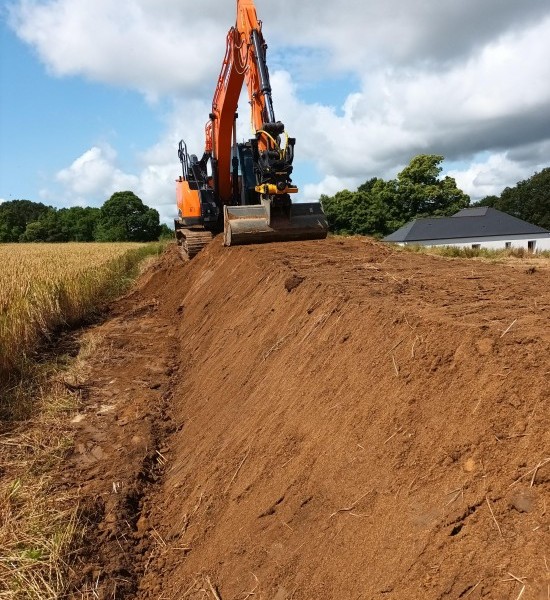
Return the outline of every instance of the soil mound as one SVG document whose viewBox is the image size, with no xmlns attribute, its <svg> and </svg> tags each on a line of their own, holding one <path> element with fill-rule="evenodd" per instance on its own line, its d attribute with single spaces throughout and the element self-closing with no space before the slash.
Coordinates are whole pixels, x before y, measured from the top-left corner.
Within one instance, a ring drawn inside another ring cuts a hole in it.
<svg viewBox="0 0 550 600">
<path fill-rule="evenodd" d="M 188 264 L 179 261 L 173 248 L 133 293 L 116 305 L 112 321 L 102 326 L 99 353 L 90 363 L 88 409 L 79 424 L 81 443 L 70 468 L 83 480 L 94 550 L 79 559 L 88 566 L 84 576 L 108 597 L 298 600 L 339 599 L 550 598 L 550 413 L 549 409 L 550 301 L 548 266 L 535 269 L 478 261 L 454 260 L 402 252 L 366 239 L 333 240 L 226 248 L 217 239 Z"/>
</svg>

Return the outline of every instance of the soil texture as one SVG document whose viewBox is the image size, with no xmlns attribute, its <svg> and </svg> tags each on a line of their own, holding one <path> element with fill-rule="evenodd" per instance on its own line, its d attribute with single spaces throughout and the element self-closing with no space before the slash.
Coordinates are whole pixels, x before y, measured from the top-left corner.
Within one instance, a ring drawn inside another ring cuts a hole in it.
<svg viewBox="0 0 550 600">
<path fill-rule="evenodd" d="M 98 348 L 88 363 L 85 404 L 73 421 L 78 440 L 66 466 L 64 485 L 81 486 L 82 515 L 88 522 L 87 544 L 76 558 L 74 598 L 92 592 L 96 598 L 257 600 L 461 599 L 546 600 L 550 599 L 550 270 L 547 263 L 532 269 L 520 261 L 508 263 L 443 258 L 406 252 L 362 238 L 224 248 L 219 237 L 190 262 L 184 263 L 173 247 L 143 277 L 131 293 L 113 305 L 109 320 L 93 329 Z"/>
</svg>

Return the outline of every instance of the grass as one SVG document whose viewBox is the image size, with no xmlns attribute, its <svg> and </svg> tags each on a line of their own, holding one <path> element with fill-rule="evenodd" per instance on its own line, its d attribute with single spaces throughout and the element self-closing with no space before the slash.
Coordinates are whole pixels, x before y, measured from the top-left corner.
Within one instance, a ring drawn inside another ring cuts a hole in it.
<svg viewBox="0 0 550 600">
<path fill-rule="evenodd" d="M 14 425 L 0 436 L 0 553 L 0 600 L 56 600 L 64 596 L 71 578 L 70 556 L 79 546 L 85 534 L 84 526 L 79 522 L 78 490 L 76 486 L 65 489 L 59 483 L 64 460 L 73 447 L 73 432 L 69 421 L 78 408 L 79 397 L 66 382 L 78 380 L 82 362 L 86 354 L 85 349 L 68 369 L 60 370 L 51 365 L 48 376 L 34 382 L 32 388 L 34 394 L 32 419 Z M 88 341 L 86 348 L 92 348 L 93 344 Z"/>
<path fill-rule="evenodd" d="M 513 248 L 497 250 L 493 250 L 485 248 L 478 248 L 447 246 L 427 246 L 416 244 L 402 246 L 395 246 L 395 247 L 408 252 L 415 252 L 453 258 L 476 258 L 497 259 L 510 258 L 525 259 L 550 258 L 550 251 L 544 251 L 530 252 L 524 248 Z"/>
<path fill-rule="evenodd" d="M 76 358 L 60 353 L 46 360 L 36 352 L 41 342 L 61 327 L 82 322 L 101 309 L 105 303 L 124 292 L 138 273 L 142 259 L 161 252 L 166 244 L 0 244 L 0 414 L 0 600 L 57 600 L 66 597 L 72 576 L 71 556 L 79 547 L 87 531 L 79 516 L 78 486 L 63 486 L 61 474 L 67 456 L 74 444 L 74 429 L 70 422 L 80 405 L 80 383 L 83 378 L 86 358 L 94 349 L 96 341 L 89 332 L 85 335 Z"/>
<path fill-rule="evenodd" d="M 126 289 L 136 274 L 139 263 L 148 255 L 160 253 L 164 245 L 160 243 L 144 244 L 131 243 L 85 244 L 0 244 L 0 263 L 2 267 L 0 274 L 0 386 L 19 372 L 42 340 L 58 328 L 79 323 L 101 308 L 109 300 L 117 296 Z"/>
</svg>

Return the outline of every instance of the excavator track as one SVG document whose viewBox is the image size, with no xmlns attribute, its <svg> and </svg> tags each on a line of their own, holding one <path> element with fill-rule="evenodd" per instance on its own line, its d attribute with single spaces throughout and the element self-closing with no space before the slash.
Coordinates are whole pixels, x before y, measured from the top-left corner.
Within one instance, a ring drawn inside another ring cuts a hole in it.
<svg viewBox="0 0 550 600">
<path fill-rule="evenodd" d="M 203 230 L 183 229 L 179 229 L 177 233 L 177 240 L 181 256 L 185 260 L 191 259 L 214 238 L 210 231 Z"/>
</svg>

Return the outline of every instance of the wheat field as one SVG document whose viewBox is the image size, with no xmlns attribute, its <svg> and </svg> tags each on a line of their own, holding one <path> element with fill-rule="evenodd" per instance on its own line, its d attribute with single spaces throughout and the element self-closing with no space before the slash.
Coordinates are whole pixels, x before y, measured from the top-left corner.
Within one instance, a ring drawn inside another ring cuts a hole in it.
<svg viewBox="0 0 550 600">
<path fill-rule="evenodd" d="M 102 303 L 124 289 L 132 272 L 143 257 L 160 251 L 160 244 L 120 243 L 65 243 L 61 244 L 0 244 L 0 379 L 19 367 L 30 352 L 34 351 L 38 341 L 57 327 L 76 323 L 98 308 Z"/>
</svg>

